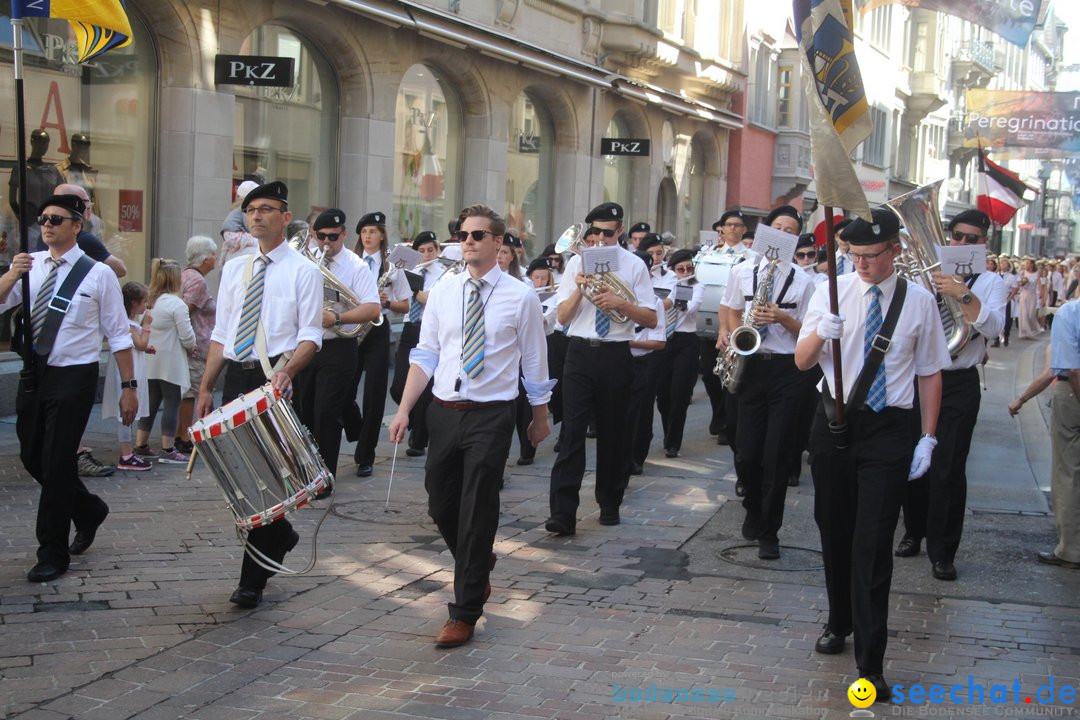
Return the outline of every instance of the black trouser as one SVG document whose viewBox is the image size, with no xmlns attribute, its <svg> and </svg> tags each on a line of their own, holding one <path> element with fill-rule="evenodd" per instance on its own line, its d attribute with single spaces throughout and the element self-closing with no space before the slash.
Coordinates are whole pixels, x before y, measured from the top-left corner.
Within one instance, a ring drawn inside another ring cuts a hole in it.
<svg viewBox="0 0 1080 720">
<path fill-rule="evenodd" d="M 358 438 L 354 455 L 357 466 L 374 465 L 375 452 L 380 436 L 386 400 L 390 357 L 389 349 L 390 339 L 390 321 L 384 317 L 382 324 L 372 328 L 365 339 L 359 344 L 357 365 L 351 385 L 345 389 L 353 403 L 346 406 L 346 422 L 351 424 Z M 358 409 L 355 400 L 361 376 L 365 377 L 362 406 Z"/>
<path fill-rule="evenodd" d="M 677 451 L 681 448 L 687 411 L 697 380 L 699 356 L 699 341 L 696 333 L 684 332 L 675 332 L 669 337 L 662 353 L 667 356 L 664 369 L 659 376 L 657 403 L 664 431 L 664 448 Z"/>
<path fill-rule="evenodd" d="M 454 602 L 448 604 L 450 618 L 474 624 L 482 614 L 484 590 L 489 578 L 491 554 L 500 514 L 499 489 L 509 452 L 514 426 L 514 403 L 510 401 L 474 410 L 452 410 L 439 405 L 436 400 L 428 409 L 428 425 L 432 430 L 425 468 L 425 486 L 429 496 L 429 514 L 437 526 L 455 561 Z"/>
<path fill-rule="evenodd" d="M 550 484 L 550 508 L 552 517 L 561 519 L 574 528 L 586 458 L 585 441 L 590 417 L 594 412 L 597 432 L 596 499 L 602 509 L 617 509 L 621 504 L 629 476 L 626 455 L 628 444 L 626 420 L 629 401 L 628 389 L 633 379 L 632 359 L 628 342 L 604 342 L 593 345 L 579 338 L 570 338 L 564 370 L 564 413 L 560 437 L 560 451 L 552 469 Z"/>
<path fill-rule="evenodd" d="M 322 346 L 309 363 L 297 376 L 294 382 L 294 403 L 299 419 L 309 429 L 327 467 L 336 479 L 342 437 L 343 413 L 349 397 L 342 391 L 343 379 L 353 377 L 357 360 L 356 340 L 345 338 L 323 339 Z"/>
<path fill-rule="evenodd" d="M 45 357 L 38 357 L 35 364 L 37 389 L 28 394 L 20 381 L 16 403 L 17 419 L 16 428 L 20 446 L 20 458 L 25 469 L 41 486 L 36 522 L 37 561 L 51 564 L 60 570 L 66 570 L 70 564 L 69 537 L 72 522 L 77 530 L 93 530 L 105 519 L 109 509 L 103 500 L 88 491 L 78 475 L 76 454 L 95 399 L 98 375 L 98 363 L 59 367 L 47 367 Z"/>
<path fill-rule="evenodd" d="M 400 404 L 404 390 L 410 366 L 409 356 L 411 351 L 419 343 L 420 323 L 404 322 L 394 357 L 394 376 L 390 388 L 390 395 L 394 402 Z M 432 400 L 433 379 L 431 378 L 409 413 L 409 431 L 408 446 L 415 449 L 423 449 L 427 447 L 429 439 L 426 417 L 426 411 Z"/>
<path fill-rule="evenodd" d="M 711 415 L 709 425 L 709 434 L 724 432 L 725 422 L 725 416 L 726 394 L 720 381 L 713 371 L 719 352 L 715 345 L 715 338 L 699 337 L 699 372 L 711 406 Z"/>
<path fill-rule="evenodd" d="M 289 521 L 283 518 L 267 525 L 251 530 L 248 535 L 248 542 L 260 552 L 278 563 L 282 561 L 290 546 L 295 533 Z M 243 364 L 233 361 L 227 361 L 222 394 L 223 399 L 228 401 L 265 385 L 267 381 L 260 364 L 256 362 L 253 367 L 245 369 Z M 262 590 L 268 581 L 275 573 L 260 567 L 245 549 L 239 583 L 241 587 Z M 278 357 L 269 359 L 271 366 L 275 365 Z"/>
<path fill-rule="evenodd" d="M 631 466 L 642 466 L 647 458 L 653 434 L 653 409 L 658 381 L 657 370 L 661 364 L 658 352 L 654 351 L 642 356 L 632 358 L 633 378 L 630 390 L 630 400 L 627 416 L 627 432 L 630 439 L 631 449 L 629 456 Z"/>
<path fill-rule="evenodd" d="M 931 562 L 953 562 L 961 539 L 966 503 L 966 464 L 981 402 L 981 391 L 977 366 L 960 370 L 942 372 L 942 395 L 937 430 L 938 443 L 934 450 L 929 471 L 921 478 L 910 482 L 903 506 L 904 514 L 905 536 L 917 539 L 926 538 L 928 556 Z"/>
<path fill-rule="evenodd" d="M 802 386 L 798 393 L 796 412 L 795 440 L 792 446 L 792 464 L 789 470 L 789 477 L 800 477 L 802 464 L 802 453 L 809 448 L 809 440 L 811 429 L 820 399 L 820 393 L 817 386 L 822 378 L 822 372 L 819 366 L 814 367 L 803 373 Z"/>
<path fill-rule="evenodd" d="M 775 540 L 782 524 L 791 450 L 796 424 L 795 404 L 805 379 L 795 365 L 793 355 L 768 355 L 756 354 L 748 357 L 737 397 L 739 418 L 736 463 L 739 479 L 744 483 L 745 493 L 743 501 L 750 527 L 755 528 L 762 539 Z"/>
<path fill-rule="evenodd" d="M 815 490 L 814 515 L 820 533 L 829 606 L 827 629 L 844 636 L 854 629 L 855 659 L 860 675 L 881 674 L 887 641 L 887 622 L 893 563 L 892 545 L 913 452 L 913 440 L 910 430 L 912 410 L 888 407 L 878 414 L 865 408 L 848 414 L 849 446 L 846 451 L 837 451 L 823 407 L 819 406 L 811 434 L 812 470 Z"/>
<path fill-rule="evenodd" d="M 1005 306 L 1005 321 L 1003 333 L 1002 333 L 1005 344 L 1007 345 L 1008 343 L 1013 323 L 1012 310 L 1012 301 L 1006 301 Z"/>
<path fill-rule="evenodd" d="M 553 424 L 558 424 L 562 421 L 563 413 L 563 370 L 565 363 L 569 339 L 563 332 L 553 331 L 547 338 L 547 353 L 550 378 L 557 380 L 549 404 Z"/>
</svg>

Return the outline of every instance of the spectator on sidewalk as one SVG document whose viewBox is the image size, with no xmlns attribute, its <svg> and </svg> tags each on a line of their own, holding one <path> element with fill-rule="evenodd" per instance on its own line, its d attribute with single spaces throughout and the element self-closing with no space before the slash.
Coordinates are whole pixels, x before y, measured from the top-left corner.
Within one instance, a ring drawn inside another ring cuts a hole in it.
<svg viewBox="0 0 1080 720">
<path fill-rule="evenodd" d="M 187 265 L 181 274 L 181 297 L 187 305 L 196 341 L 195 346 L 188 358 L 190 386 L 181 399 L 178 433 L 174 446 L 182 453 L 190 455 L 192 444 L 186 432 L 193 422 L 195 403 L 203 374 L 212 331 L 215 325 L 216 301 L 207 287 L 206 276 L 216 265 L 218 253 L 217 245 L 211 238 L 204 236 L 195 236 L 189 239 L 186 248 Z"/>
<path fill-rule="evenodd" d="M 148 291 L 146 286 L 138 282 L 127 282 L 122 289 L 124 306 L 134 347 L 133 352 L 134 378 L 137 382 L 137 394 L 139 406 L 144 413 L 149 404 L 145 360 L 145 354 L 154 354 L 154 348 L 149 345 L 152 317 L 147 311 Z M 149 461 L 139 457 L 133 451 L 132 426 L 119 422 L 117 435 L 120 454 L 116 467 L 121 470 L 132 471 L 149 471 L 153 465 Z M 114 356 L 110 356 L 103 393 L 102 408 L 102 419 L 115 418 L 119 421 L 120 372 Z"/>
</svg>

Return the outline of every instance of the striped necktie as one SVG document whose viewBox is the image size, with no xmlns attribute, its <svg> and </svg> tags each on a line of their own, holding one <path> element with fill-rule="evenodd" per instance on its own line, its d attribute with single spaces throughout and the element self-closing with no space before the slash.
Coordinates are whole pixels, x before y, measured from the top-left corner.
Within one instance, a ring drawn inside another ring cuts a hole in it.
<svg viewBox="0 0 1080 720">
<path fill-rule="evenodd" d="M 414 297 L 410 301 L 410 305 L 407 318 L 409 323 L 415 324 L 420 322 L 423 308 L 422 304 Z M 426 268 L 421 271 L 421 276 L 422 278 L 426 277 L 427 270 Z"/>
<path fill-rule="evenodd" d="M 606 338 L 610 330 L 610 320 L 606 314 L 598 307 L 595 309 L 594 326 L 595 332 L 599 338 Z"/>
<path fill-rule="evenodd" d="M 375 266 L 375 261 L 373 256 L 365 256 L 364 259 L 373 277 L 377 277 L 377 272 Z"/>
<path fill-rule="evenodd" d="M 864 336 L 864 359 L 869 356 L 873 342 L 883 324 L 882 310 L 880 302 L 881 291 L 879 287 L 875 285 L 870 288 L 872 295 L 866 318 Z M 882 362 L 876 372 L 866 399 L 866 405 L 876 412 L 883 410 L 886 406 L 886 382 L 884 362 Z"/>
<path fill-rule="evenodd" d="M 37 343 L 48 314 L 49 304 L 52 298 L 57 281 L 59 267 L 65 262 L 63 258 L 59 259 L 48 257 L 45 262 L 51 266 L 36 295 L 31 316 L 32 337 L 33 343 Z"/>
<path fill-rule="evenodd" d="M 477 378 L 484 369 L 484 354 L 485 332 L 483 310 L 483 305 L 480 298 L 480 290 L 484 280 L 469 278 L 466 282 L 471 289 L 466 311 L 462 356 L 463 369 L 469 378 Z"/>
<path fill-rule="evenodd" d="M 261 310 L 266 268 L 271 261 L 266 255 L 261 255 L 254 260 L 254 271 L 246 292 L 234 345 L 234 352 L 236 359 L 242 361 L 250 359 L 253 355 L 254 344 Z"/>
<path fill-rule="evenodd" d="M 678 311 L 674 305 L 666 312 L 665 327 L 665 337 L 669 340 L 674 332 L 679 320 Z"/>
</svg>

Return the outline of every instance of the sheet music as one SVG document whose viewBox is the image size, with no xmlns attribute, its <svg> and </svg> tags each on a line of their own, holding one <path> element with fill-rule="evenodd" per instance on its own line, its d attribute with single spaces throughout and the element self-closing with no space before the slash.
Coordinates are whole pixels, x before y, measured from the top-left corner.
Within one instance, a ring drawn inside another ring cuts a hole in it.
<svg viewBox="0 0 1080 720">
<path fill-rule="evenodd" d="M 617 268 L 621 250 L 618 246 L 589 247 L 582 250 L 582 271 L 587 274 L 607 272 L 614 272 Z"/>
<path fill-rule="evenodd" d="M 794 256 L 795 248 L 798 242 L 798 236 L 781 231 L 769 226 L 759 225 L 755 231 L 754 241 L 751 250 L 768 260 L 778 259 L 781 264 L 791 262 Z"/>
<path fill-rule="evenodd" d="M 987 247 L 984 243 L 978 245 L 944 246 L 938 247 L 938 254 L 941 265 L 941 272 L 947 275 L 964 275 L 985 272 L 986 264 Z"/>
</svg>

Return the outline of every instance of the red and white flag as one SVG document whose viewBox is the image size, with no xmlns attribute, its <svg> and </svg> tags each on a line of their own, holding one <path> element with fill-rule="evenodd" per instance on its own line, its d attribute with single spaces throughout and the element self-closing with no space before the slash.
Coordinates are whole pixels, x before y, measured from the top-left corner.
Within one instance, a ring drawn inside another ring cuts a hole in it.
<svg viewBox="0 0 1080 720">
<path fill-rule="evenodd" d="M 992 162 L 980 146 L 979 151 L 979 160 L 977 208 L 987 214 L 995 225 L 1002 226 L 1008 223 L 1019 209 L 1029 202 L 1024 196 L 1029 191 L 1038 194 L 1037 190 L 1024 183 L 1017 174 Z"/>
</svg>

